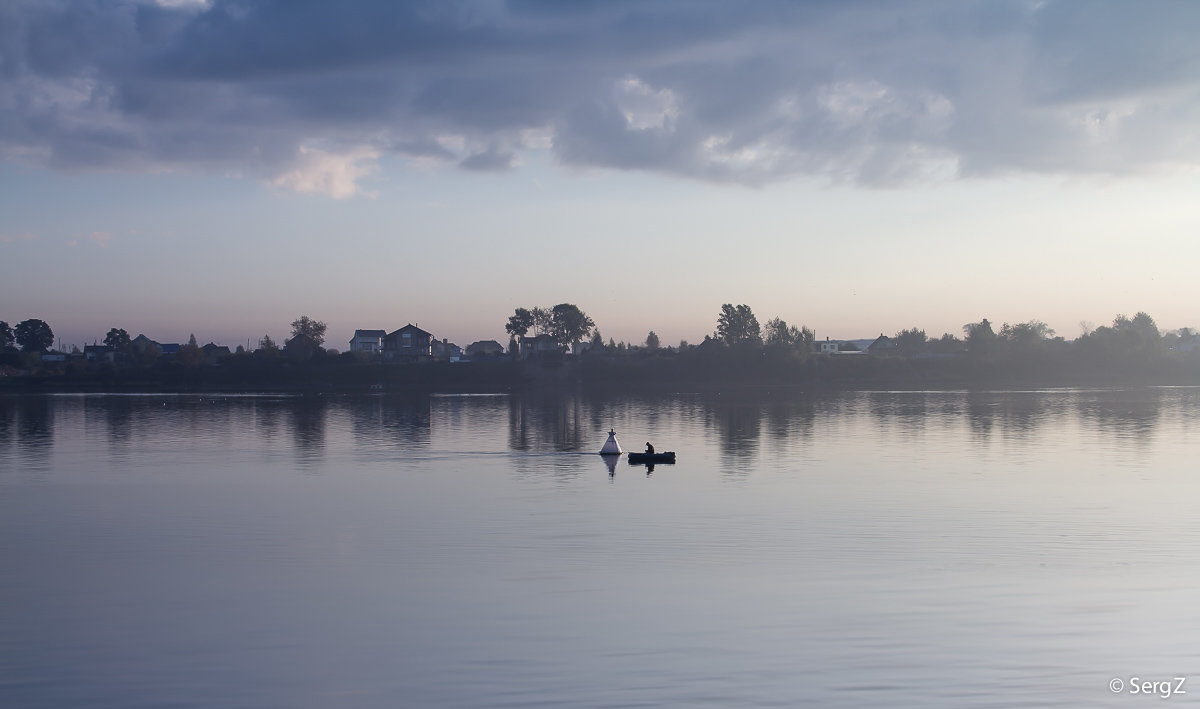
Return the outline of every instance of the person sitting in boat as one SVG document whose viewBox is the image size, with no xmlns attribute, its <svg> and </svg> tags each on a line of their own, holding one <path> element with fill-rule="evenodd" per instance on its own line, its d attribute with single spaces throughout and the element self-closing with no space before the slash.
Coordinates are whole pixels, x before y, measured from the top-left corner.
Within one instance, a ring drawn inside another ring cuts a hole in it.
<svg viewBox="0 0 1200 709">
<path fill-rule="evenodd" d="M 646 448 L 645 453 L 648 455 L 652 455 L 656 452 L 653 446 L 650 442 L 646 442 Z"/>
</svg>

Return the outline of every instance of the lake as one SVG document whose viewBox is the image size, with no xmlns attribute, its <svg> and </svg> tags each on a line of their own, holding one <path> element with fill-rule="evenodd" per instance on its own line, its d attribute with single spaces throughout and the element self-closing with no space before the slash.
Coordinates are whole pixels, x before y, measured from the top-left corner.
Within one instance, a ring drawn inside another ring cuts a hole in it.
<svg viewBox="0 0 1200 709">
<path fill-rule="evenodd" d="M 0 398 L 0 707 L 597 707 L 1131 707 L 1200 699 L 1200 619 L 1195 593 L 1200 586 L 1200 389 L 1164 389 L 1005 392 L 864 392 L 817 399 L 781 393 L 681 394 L 649 399 L 552 395 L 312 398 L 212 395 L 73 395 Z M 611 473 L 597 452 L 612 427 L 626 450 L 675 450 L 679 463 L 649 469 L 620 460 Z"/>
</svg>

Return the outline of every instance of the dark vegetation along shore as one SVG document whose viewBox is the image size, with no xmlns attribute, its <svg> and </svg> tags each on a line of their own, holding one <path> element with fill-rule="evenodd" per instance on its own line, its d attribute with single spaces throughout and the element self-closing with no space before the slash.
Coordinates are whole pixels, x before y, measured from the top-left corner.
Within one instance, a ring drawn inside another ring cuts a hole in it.
<svg viewBox="0 0 1200 709">
<path fill-rule="evenodd" d="M 1072 341 L 1063 340 L 1038 321 L 1004 326 L 997 332 L 987 320 L 966 325 L 961 339 L 948 334 L 932 340 L 917 328 L 878 338 L 863 348 L 852 342 L 815 342 L 810 330 L 792 327 L 776 318 L 762 329 L 747 306 L 723 306 L 716 333 L 698 344 L 661 347 L 652 332 L 644 345 L 605 342 L 587 319 L 590 342 L 580 342 L 578 322 L 569 340 L 533 351 L 531 343 L 547 335 L 532 335 L 518 322 L 507 350 L 468 359 L 435 357 L 423 350 L 417 355 L 389 356 L 387 352 L 338 352 L 321 347 L 325 324 L 305 318 L 293 322 L 293 336 L 280 348 L 265 338 L 255 350 L 200 347 L 193 341 L 167 354 L 128 338 L 124 331 L 111 330 L 106 345 L 70 353 L 46 352 L 47 334 L 31 343 L 28 320 L 17 326 L 25 337 L 18 341 L 6 324 L 1 323 L 0 392 L 136 392 L 185 391 L 244 392 L 502 392 L 534 388 L 581 388 L 615 391 L 693 391 L 764 387 L 819 391 L 851 389 L 920 389 L 1091 386 L 1200 385 L 1200 337 L 1188 329 L 1164 334 L 1144 312 L 1095 329 Z"/>
</svg>

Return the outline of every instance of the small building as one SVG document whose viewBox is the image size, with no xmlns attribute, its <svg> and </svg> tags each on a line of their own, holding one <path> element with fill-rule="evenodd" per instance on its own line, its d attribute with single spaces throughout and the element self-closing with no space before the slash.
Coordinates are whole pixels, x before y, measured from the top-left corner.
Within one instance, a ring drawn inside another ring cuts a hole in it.
<svg viewBox="0 0 1200 709">
<path fill-rule="evenodd" d="M 710 353 L 725 349 L 725 344 L 721 341 L 706 334 L 703 341 L 697 345 L 693 346 L 693 349 L 698 352 L 705 353 Z"/>
<path fill-rule="evenodd" d="M 105 345 L 85 345 L 84 350 L 84 356 L 86 361 L 91 362 L 100 362 L 115 363 L 116 353 L 112 346 Z"/>
<path fill-rule="evenodd" d="M 431 343 L 431 355 L 436 359 L 447 360 L 453 362 L 461 361 L 462 351 L 460 347 L 444 338 L 441 342 L 434 339 Z"/>
<path fill-rule="evenodd" d="M 378 354 L 382 352 L 383 348 L 383 341 L 386 336 L 386 331 L 381 329 L 375 330 L 364 330 L 360 329 L 355 331 L 349 345 L 349 352 L 359 352 L 367 354 Z"/>
<path fill-rule="evenodd" d="M 136 354 L 151 352 L 156 352 L 160 356 L 177 354 L 182 346 L 178 343 L 160 343 L 149 338 L 143 334 L 140 334 L 131 340 L 130 352 Z"/>
<path fill-rule="evenodd" d="M 521 354 L 522 358 L 542 356 L 552 353 L 559 353 L 560 349 L 556 338 L 548 334 L 542 334 L 523 338 L 521 344 Z"/>
<path fill-rule="evenodd" d="M 231 355 L 230 349 L 226 346 L 219 346 L 211 342 L 200 348 L 201 352 L 206 362 L 211 363 L 215 363 Z"/>
<path fill-rule="evenodd" d="M 312 358 L 321 347 L 312 337 L 302 333 L 290 339 L 285 341 L 283 350 L 285 355 L 292 359 L 301 360 L 307 360 Z"/>
<path fill-rule="evenodd" d="M 837 354 L 839 351 L 839 343 L 832 341 L 827 337 L 825 341 L 819 342 L 817 344 L 817 352 L 820 354 Z"/>
<path fill-rule="evenodd" d="M 891 354 L 897 352 L 897 343 L 889 337 L 881 333 L 879 337 L 870 344 L 867 349 L 869 353 L 874 355 L 887 354 Z"/>
<path fill-rule="evenodd" d="M 385 336 L 383 340 L 383 348 L 384 356 L 390 359 L 432 357 L 432 334 L 410 323 L 403 327 Z"/>
<path fill-rule="evenodd" d="M 475 341 L 467 347 L 465 352 L 468 357 L 473 358 L 481 358 L 502 356 L 505 351 L 505 347 L 495 340 Z"/>
</svg>

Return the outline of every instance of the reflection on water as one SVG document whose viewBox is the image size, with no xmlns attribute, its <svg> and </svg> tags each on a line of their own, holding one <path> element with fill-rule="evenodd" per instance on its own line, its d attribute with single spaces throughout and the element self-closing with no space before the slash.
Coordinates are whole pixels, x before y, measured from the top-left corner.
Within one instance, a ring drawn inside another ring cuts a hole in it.
<svg viewBox="0 0 1200 709">
<path fill-rule="evenodd" d="M 354 402 L 350 411 L 356 440 L 362 441 L 381 455 L 390 455 L 396 452 L 427 447 L 431 444 L 432 418 L 431 400 L 428 396 L 408 399 L 372 397 Z"/>
<path fill-rule="evenodd" d="M 705 401 L 709 408 L 709 412 L 705 419 L 713 428 L 723 454 L 744 462 L 753 458 L 757 454 L 761 435 L 761 426 L 764 412 L 762 407 L 743 401 L 729 401 Z M 741 470 L 741 466 L 733 465 L 731 470 Z"/>
<path fill-rule="evenodd" d="M 801 398 L 788 401 L 771 401 L 763 407 L 766 431 L 771 438 L 780 441 L 791 441 L 809 438 L 813 435 L 817 409 L 816 405 L 811 399 Z"/>
<path fill-rule="evenodd" d="M 12 466 L 28 472 L 48 470 L 54 443 L 55 415 L 52 400 L 45 397 L 0 397 L 0 444 L 3 448 L 0 459 Z"/>
<path fill-rule="evenodd" d="M 1200 450 L 1200 389 L 1149 389 L 1132 391 L 951 392 L 860 392 L 819 398 L 777 393 L 608 398 L 594 395 L 364 397 L 132 396 L 0 397 L 0 707 L 213 707 L 818 706 L 822 707 L 1127 706 L 1138 699 L 1109 692 L 1112 677 L 1175 676 L 1200 666 L 1193 592 L 1200 583 L 1197 454 Z M 595 455 L 611 426 L 631 451 L 647 441 L 679 455 L 677 465 L 635 466 Z"/>
<path fill-rule="evenodd" d="M 519 451 L 580 451 L 593 446 L 598 450 L 599 446 L 594 444 L 596 430 L 594 418 L 584 414 L 585 405 L 579 397 L 548 394 L 523 397 L 509 397 L 509 448 Z M 589 422 L 585 428 L 585 419 Z"/>
<path fill-rule="evenodd" d="M 108 449 L 111 455 L 117 459 L 126 459 L 131 453 L 131 447 L 134 441 L 132 434 L 135 411 L 135 401 L 128 398 L 114 397 L 116 398 L 95 398 L 85 400 L 85 420 L 104 420 Z"/>
<path fill-rule="evenodd" d="M 1085 425 L 1094 426 L 1101 434 L 1122 442 L 1141 447 L 1150 445 L 1156 433 L 1164 401 L 1169 399 L 1174 392 L 1165 389 L 1156 391 L 1156 396 L 1150 397 L 1136 395 L 1131 392 L 1122 391 L 1102 392 L 1093 397 L 1077 401 L 1077 410 Z"/>
<path fill-rule="evenodd" d="M 1059 390 L 1028 392 L 869 392 L 814 399 L 803 395 L 737 396 L 682 395 L 665 400 L 615 399 L 555 394 L 524 396 L 327 398 L 220 396 L 30 396 L 0 397 L 0 448 L 6 457 L 30 469 L 46 465 L 54 445 L 56 417 L 80 417 L 89 424 L 102 425 L 109 455 L 120 456 L 146 437 L 167 436 L 183 440 L 222 435 L 242 436 L 252 433 L 263 441 L 288 440 L 297 461 L 319 462 L 325 449 L 330 416 L 348 419 L 353 437 L 367 454 L 389 455 L 431 446 L 437 429 L 456 431 L 468 425 L 488 425 L 505 420 L 508 450 L 524 452 L 593 452 L 607 427 L 617 426 L 627 448 L 641 448 L 643 437 L 677 427 L 681 421 L 703 424 L 720 453 L 733 461 L 755 461 L 765 440 L 792 446 L 866 414 L 879 430 L 915 439 L 931 431 L 964 426 L 975 443 L 1036 438 L 1043 427 L 1071 421 L 1116 445 L 1150 446 L 1162 421 L 1163 407 L 1170 407 L 1178 425 L 1189 425 L 1200 418 L 1193 406 L 1200 397 L 1196 390 L 1179 387 L 1137 390 Z M 618 426 L 636 420 L 640 430 Z"/>
<path fill-rule="evenodd" d="M 326 404 L 322 399 L 306 398 L 294 403 L 290 407 L 291 418 L 289 427 L 297 460 L 306 467 L 311 467 L 321 459 L 325 448 Z"/>
</svg>

